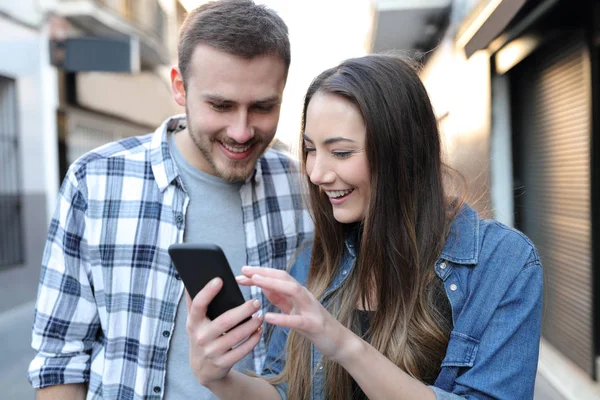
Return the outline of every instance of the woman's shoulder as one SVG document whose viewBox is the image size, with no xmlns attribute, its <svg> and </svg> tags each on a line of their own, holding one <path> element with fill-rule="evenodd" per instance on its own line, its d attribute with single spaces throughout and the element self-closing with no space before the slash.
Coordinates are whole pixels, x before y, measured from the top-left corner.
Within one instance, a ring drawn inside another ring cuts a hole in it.
<svg viewBox="0 0 600 400">
<path fill-rule="evenodd" d="M 480 251 L 480 258 L 486 259 L 488 257 L 496 259 L 513 260 L 519 260 L 519 266 L 524 267 L 534 264 L 541 264 L 537 250 L 533 242 L 524 233 L 513 227 L 510 227 L 498 221 L 490 219 L 480 219 L 480 240 L 481 244 Z"/>
<path fill-rule="evenodd" d="M 455 218 L 442 253 L 443 258 L 455 263 L 479 270 L 487 270 L 486 275 L 490 274 L 489 270 L 494 270 L 500 272 L 504 275 L 517 275 L 524 268 L 535 265 L 541 266 L 540 259 L 534 244 L 525 234 L 514 228 L 492 219 L 481 218 L 476 210 L 465 204 Z"/>
</svg>

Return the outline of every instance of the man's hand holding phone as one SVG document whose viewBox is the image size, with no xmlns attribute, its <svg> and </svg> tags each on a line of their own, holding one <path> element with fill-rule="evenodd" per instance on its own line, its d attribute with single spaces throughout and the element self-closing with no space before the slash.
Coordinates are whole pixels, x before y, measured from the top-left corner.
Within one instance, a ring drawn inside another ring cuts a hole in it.
<svg viewBox="0 0 600 400">
<path fill-rule="evenodd" d="M 188 315 L 186 327 L 190 342 L 190 364 L 196 377 L 202 385 L 209 387 L 211 383 L 225 378 L 233 366 L 248 354 L 249 354 L 259 341 L 262 334 L 262 317 L 256 314 L 260 307 L 260 302 L 256 300 L 250 300 L 238 306 L 227 311 L 211 321 L 207 316 L 208 306 L 223 287 L 223 282 L 221 278 L 213 278 L 192 300 L 186 290 L 186 296 Z M 249 320 L 241 324 L 247 317 Z"/>
</svg>

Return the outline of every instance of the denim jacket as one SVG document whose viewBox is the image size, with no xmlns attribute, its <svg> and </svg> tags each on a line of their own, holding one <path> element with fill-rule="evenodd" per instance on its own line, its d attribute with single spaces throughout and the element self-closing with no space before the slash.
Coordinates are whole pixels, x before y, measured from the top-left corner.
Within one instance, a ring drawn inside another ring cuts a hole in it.
<svg viewBox="0 0 600 400">
<path fill-rule="evenodd" d="M 465 205 L 455 219 L 440 257 L 435 264 L 435 273 L 442 280 L 452 309 L 453 327 L 440 372 L 432 387 L 438 399 L 532 399 L 538 359 L 542 311 L 542 269 L 538 255 L 533 245 L 525 235 L 495 221 L 480 219 L 476 211 Z M 263 376 L 272 377 L 282 372 L 285 362 L 285 346 L 288 330 L 277 327 L 271 335 Z M 325 306 L 329 294 L 338 288 L 351 272 L 356 256 L 353 240 L 349 237 L 339 270 L 322 299 Z M 315 400 L 324 399 L 326 392 L 322 355 L 313 345 L 311 361 L 313 376 L 310 399 Z M 290 272 L 300 283 L 306 284 L 311 250 L 309 246 L 299 254 Z M 283 399 L 287 399 L 287 385 L 284 383 L 276 386 Z"/>
</svg>

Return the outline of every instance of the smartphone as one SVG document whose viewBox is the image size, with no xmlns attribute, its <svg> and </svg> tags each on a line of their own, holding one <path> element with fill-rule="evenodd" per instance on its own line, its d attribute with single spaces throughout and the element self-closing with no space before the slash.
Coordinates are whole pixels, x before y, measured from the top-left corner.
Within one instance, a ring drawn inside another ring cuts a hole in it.
<svg viewBox="0 0 600 400">
<path fill-rule="evenodd" d="M 192 300 L 201 289 L 205 287 L 213 278 L 220 277 L 223 282 L 222 288 L 209 305 L 207 311 L 207 317 L 212 320 L 229 310 L 243 304 L 245 300 L 239 287 L 225 255 L 220 247 L 214 244 L 204 243 L 182 243 L 171 245 L 168 250 L 170 256 Z M 241 324 L 249 320 L 250 317 L 239 323 Z"/>
</svg>

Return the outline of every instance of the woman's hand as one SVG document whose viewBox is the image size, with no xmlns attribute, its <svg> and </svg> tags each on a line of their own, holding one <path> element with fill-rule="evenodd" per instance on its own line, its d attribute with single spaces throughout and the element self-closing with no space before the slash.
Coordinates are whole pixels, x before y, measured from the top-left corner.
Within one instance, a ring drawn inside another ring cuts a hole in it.
<svg viewBox="0 0 600 400">
<path fill-rule="evenodd" d="M 191 300 L 189 294 L 185 293 L 187 302 L 188 316 L 186 327 L 190 342 L 190 353 L 189 362 L 196 377 L 201 384 L 210 388 L 210 384 L 225 378 L 235 364 L 251 352 L 259 341 L 262 334 L 262 317 L 254 316 L 242 325 L 234 327 L 241 321 L 257 312 L 261 308 L 258 300 L 249 301 L 224 313 L 212 321 L 206 316 L 208 305 L 221 289 L 222 285 L 222 279 L 216 278 L 210 282 Z"/>
<path fill-rule="evenodd" d="M 267 323 L 296 330 L 312 342 L 319 351 L 326 357 L 335 362 L 344 351 L 343 348 L 349 344 L 352 339 L 359 338 L 339 323 L 304 286 L 299 283 L 285 271 L 260 267 L 242 267 L 243 275 L 236 278 L 240 285 L 260 287 L 265 295 L 273 305 L 280 309 L 283 313 L 267 313 L 264 318 Z"/>
</svg>

